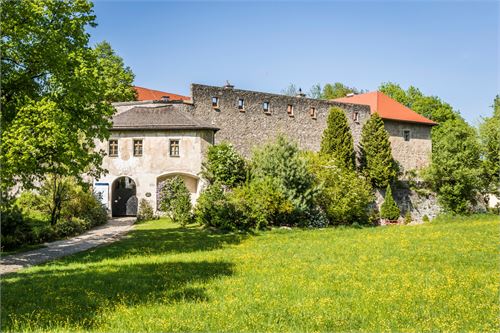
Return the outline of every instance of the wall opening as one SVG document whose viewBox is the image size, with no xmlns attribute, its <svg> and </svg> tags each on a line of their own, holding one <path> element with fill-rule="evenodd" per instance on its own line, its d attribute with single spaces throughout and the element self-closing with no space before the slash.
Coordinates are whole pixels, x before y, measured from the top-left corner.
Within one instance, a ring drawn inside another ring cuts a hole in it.
<svg viewBox="0 0 500 333">
<path fill-rule="evenodd" d="M 113 182 L 112 187 L 112 216 L 137 216 L 137 211 L 138 201 L 136 195 L 136 185 L 133 179 L 129 177 L 124 176 L 118 178 Z"/>
</svg>

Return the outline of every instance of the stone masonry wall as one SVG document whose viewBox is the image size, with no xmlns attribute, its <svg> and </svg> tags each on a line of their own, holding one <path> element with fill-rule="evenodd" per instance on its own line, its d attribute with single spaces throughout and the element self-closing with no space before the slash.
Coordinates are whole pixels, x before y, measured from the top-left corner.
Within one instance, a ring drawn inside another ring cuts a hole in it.
<svg viewBox="0 0 500 333">
<path fill-rule="evenodd" d="M 192 84 L 192 100 L 193 106 L 191 110 L 194 116 L 215 125 L 220 128 L 215 137 L 216 143 L 223 141 L 230 141 L 238 151 L 248 157 L 254 147 L 275 139 L 279 134 L 283 134 L 296 141 L 302 149 L 317 151 L 320 147 L 322 134 L 326 126 L 326 120 L 329 109 L 333 106 L 338 106 L 345 111 L 353 136 L 355 147 L 357 147 L 360 139 L 362 126 L 369 119 L 370 113 L 369 106 L 348 104 L 314 99 L 250 91 L 228 88 Z M 244 110 L 238 110 L 238 99 L 244 99 Z M 218 97 L 218 107 L 212 107 L 212 97 Z M 263 102 L 269 102 L 269 112 L 265 113 L 263 109 Z M 293 105 L 293 116 L 287 112 L 288 105 Z M 316 117 L 312 117 L 310 113 L 312 106 L 316 111 Z M 354 121 L 355 113 L 357 113 L 358 121 Z"/>
<path fill-rule="evenodd" d="M 432 148 L 431 135 L 431 126 L 419 124 L 391 121 L 389 120 L 384 120 L 384 125 L 390 136 L 391 147 L 393 156 L 400 164 L 403 170 L 419 169 L 430 164 Z M 404 130 L 410 130 L 410 141 L 405 141 L 403 134 Z"/>
</svg>

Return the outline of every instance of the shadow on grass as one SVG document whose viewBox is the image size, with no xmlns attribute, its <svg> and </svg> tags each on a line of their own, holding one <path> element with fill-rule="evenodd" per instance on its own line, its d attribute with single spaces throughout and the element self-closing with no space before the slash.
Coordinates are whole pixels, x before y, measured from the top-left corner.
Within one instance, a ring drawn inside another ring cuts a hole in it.
<svg viewBox="0 0 500 333">
<path fill-rule="evenodd" d="M 199 284 L 221 276 L 230 276 L 233 271 L 233 264 L 225 262 L 168 262 L 166 263 L 134 264 L 120 265 L 111 263 L 80 269 L 63 269 L 11 275 L 6 281 L 2 281 L 2 331 L 11 330 L 17 331 L 28 326 L 32 329 L 49 329 L 66 323 L 75 328 L 92 329 L 98 322 L 100 313 L 120 305 L 131 306 L 142 304 L 166 304 L 179 301 L 188 302 L 199 302 L 208 300 L 205 289 Z"/>
<path fill-rule="evenodd" d="M 23 271 L 2 277 L 2 297 L 1 308 L 2 330 L 45 329 L 66 324 L 69 329 L 83 328 L 90 329 L 96 326 L 100 314 L 122 304 L 128 306 L 151 303 L 166 304 L 178 301 L 193 302 L 208 301 L 202 283 L 218 277 L 231 275 L 233 271 L 233 263 L 222 261 L 210 262 L 206 261 L 192 262 L 176 261 L 164 262 L 154 259 L 144 263 L 151 256 L 215 250 L 229 244 L 237 244 L 247 236 L 243 234 L 219 234 L 194 227 L 188 228 L 164 228 L 153 224 L 151 229 L 137 229 L 130 232 L 125 239 L 107 246 L 101 247 L 56 261 L 32 271 Z"/>
</svg>

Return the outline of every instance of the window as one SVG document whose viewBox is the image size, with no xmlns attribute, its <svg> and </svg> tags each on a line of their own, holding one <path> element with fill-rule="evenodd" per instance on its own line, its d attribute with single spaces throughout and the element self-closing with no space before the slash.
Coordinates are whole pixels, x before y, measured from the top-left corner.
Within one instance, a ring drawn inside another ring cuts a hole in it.
<svg viewBox="0 0 500 333">
<path fill-rule="evenodd" d="M 108 155 L 111 157 L 117 157 L 118 155 L 118 140 L 114 139 L 113 140 L 109 140 L 109 144 Z"/>
<path fill-rule="evenodd" d="M 287 114 L 291 117 L 293 117 L 294 116 L 293 111 L 293 105 L 289 104 L 287 107 Z"/>
<path fill-rule="evenodd" d="M 314 119 L 316 119 L 316 108 L 314 107 L 310 107 L 310 116 Z"/>
<path fill-rule="evenodd" d="M 240 98 L 238 100 L 238 109 L 241 110 L 239 111 L 244 110 L 244 99 Z"/>
<path fill-rule="evenodd" d="M 353 114 L 353 118 L 354 122 L 358 123 L 359 121 L 359 112 L 354 112 Z"/>
<path fill-rule="evenodd" d="M 263 111 L 266 113 L 269 113 L 270 111 L 270 103 L 266 101 L 264 101 L 262 107 L 263 107 Z"/>
<path fill-rule="evenodd" d="M 404 141 L 410 141 L 410 139 L 411 135 L 410 130 L 404 130 L 403 133 Z"/>
<path fill-rule="evenodd" d="M 217 97 L 212 97 L 212 107 L 214 108 L 218 108 L 219 106 L 219 98 Z"/>
<path fill-rule="evenodd" d="M 171 157 L 178 157 L 180 156 L 179 145 L 179 140 L 170 140 L 169 151 Z"/>
<path fill-rule="evenodd" d="M 136 139 L 138 140 L 133 140 L 133 155 L 136 156 L 142 156 L 143 152 L 143 140 L 141 139 Z"/>
</svg>

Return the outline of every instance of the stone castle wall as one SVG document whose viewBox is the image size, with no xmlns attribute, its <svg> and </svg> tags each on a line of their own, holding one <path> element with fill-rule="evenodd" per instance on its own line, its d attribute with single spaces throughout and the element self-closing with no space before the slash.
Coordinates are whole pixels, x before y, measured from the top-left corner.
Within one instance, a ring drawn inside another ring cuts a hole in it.
<svg viewBox="0 0 500 333">
<path fill-rule="evenodd" d="M 322 134 L 326 126 L 326 120 L 329 109 L 333 106 L 338 106 L 345 111 L 353 136 L 355 147 L 357 147 L 360 139 L 362 126 L 369 119 L 370 113 L 369 106 L 348 104 L 322 100 L 242 90 L 236 89 L 192 84 L 192 111 L 194 116 L 215 125 L 220 128 L 216 135 L 216 143 L 223 141 L 230 141 L 238 151 L 248 157 L 253 148 L 276 138 L 279 134 L 283 134 L 296 141 L 302 149 L 317 151 L 320 147 Z M 212 97 L 218 97 L 218 107 L 212 107 Z M 263 102 L 269 102 L 269 113 L 263 111 Z M 240 110 L 237 103 L 240 98 L 244 100 L 244 108 Z M 287 112 L 289 105 L 293 106 L 293 115 Z M 315 108 L 315 118 L 311 114 L 311 108 Z M 357 121 L 353 118 L 357 112 Z"/>
</svg>

